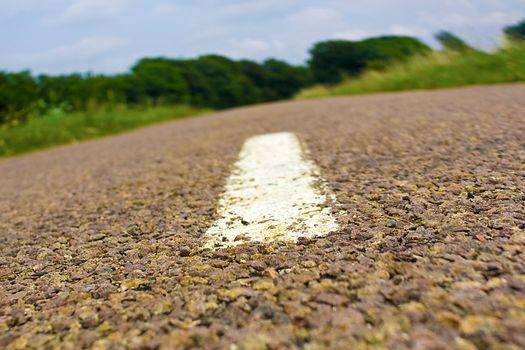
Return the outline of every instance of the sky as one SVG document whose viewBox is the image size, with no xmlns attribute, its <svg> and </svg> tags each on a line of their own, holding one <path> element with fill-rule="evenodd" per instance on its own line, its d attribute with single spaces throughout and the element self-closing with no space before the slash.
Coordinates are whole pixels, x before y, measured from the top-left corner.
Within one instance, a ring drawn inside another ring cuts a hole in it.
<svg viewBox="0 0 525 350">
<path fill-rule="evenodd" d="M 36 74 L 44 73 L 55 74 L 75 72 L 116 73 L 125 72 L 141 57 L 159 57 L 188 58 L 210 53 L 218 53 L 235 59 L 246 58 L 261 61 L 271 56 L 296 64 L 304 63 L 308 58 L 308 51 L 314 42 L 329 39 L 342 39 L 357 40 L 372 36 L 389 34 L 414 36 L 433 46 L 437 45 L 433 38 L 435 32 L 444 29 L 454 32 L 476 47 L 491 51 L 501 43 L 501 29 L 508 24 L 513 24 L 525 18 L 525 0 L 211 0 L 0 0 L 0 70 L 16 71 L 29 69 Z"/>
</svg>

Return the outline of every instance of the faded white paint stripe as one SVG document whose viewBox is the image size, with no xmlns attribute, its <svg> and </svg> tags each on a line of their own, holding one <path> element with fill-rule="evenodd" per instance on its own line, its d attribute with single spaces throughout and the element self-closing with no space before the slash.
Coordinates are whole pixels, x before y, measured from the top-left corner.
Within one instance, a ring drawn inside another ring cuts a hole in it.
<svg viewBox="0 0 525 350">
<path fill-rule="evenodd" d="M 299 141 L 294 134 L 285 132 L 252 137 L 245 142 L 234 170 L 228 179 L 224 193 L 219 201 L 219 220 L 207 231 L 208 241 L 205 247 L 216 248 L 238 245 L 247 241 L 266 242 L 278 240 L 295 241 L 300 237 L 309 238 L 326 235 L 330 232 L 337 230 L 338 226 L 330 210 L 330 202 L 334 202 L 335 197 L 329 194 L 325 182 L 321 179 L 318 167 L 311 161 L 305 158 Z"/>
</svg>

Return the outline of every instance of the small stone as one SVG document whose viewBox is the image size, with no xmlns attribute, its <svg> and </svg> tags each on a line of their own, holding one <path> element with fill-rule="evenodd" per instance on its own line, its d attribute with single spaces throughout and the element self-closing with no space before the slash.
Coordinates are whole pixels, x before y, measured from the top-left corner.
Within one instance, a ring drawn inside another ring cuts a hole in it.
<svg viewBox="0 0 525 350">
<path fill-rule="evenodd" d="M 250 289 L 242 287 L 235 287 L 237 288 L 227 289 L 221 289 L 219 290 L 219 294 L 220 296 L 228 301 L 233 301 L 242 296 L 249 297 L 256 295 L 257 293 Z"/>
<path fill-rule="evenodd" d="M 493 221 L 489 223 L 489 228 L 497 230 L 501 230 L 505 227 L 503 222 L 499 220 L 493 220 Z"/>
<path fill-rule="evenodd" d="M 316 301 L 333 306 L 338 306 L 343 304 L 347 302 L 347 298 L 338 294 L 325 292 L 320 294 L 316 297 Z"/>
<path fill-rule="evenodd" d="M 451 328 L 455 328 L 460 324 L 461 320 L 461 318 L 457 315 L 449 311 L 440 311 L 435 316 L 438 322 L 443 325 Z"/>
<path fill-rule="evenodd" d="M 176 349 L 189 348 L 192 344 L 192 340 L 184 331 L 180 329 L 176 329 L 169 334 L 163 336 L 160 340 L 160 350 Z M 183 327 L 178 327 L 181 328 Z"/>
<path fill-rule="evenodd" d="M 489 290 L 492 290 L 500 287 L 506 284 L 506 282 L 504 279 L 500 278 L 491 278 L 487 283 L 486 285 Z"/>
<path fill-rule="evenodd" d="M 219 306 L 216 302 L 212 300 L 213 301 L 207 301 L 209 302 L 205 303 L 204 307 L 206 311 L 213 311 L 219 308 Z"/>
<path fill-rule="evenodd" d="M 470 315 L 461 320 L 460 324 L 460 328 L 463 333 L 467 335 L 471 335 L 480 332 L 486 333 L 490 333 L 496 331 L 497 319 L 493 317 L 489 316 L 475 315 Z"/>
<path fill-rule="evenodd" d="M 186 257 L 191 255 L 191 249 L 188 248 L 190 247 L 185 246 L 183 247 L 179 250 L 179 256 L 182 257 Z"/>
<path fill-rule="evenodd" d="M 417 350 L 424 350 L 429 349 L 438 350 L 450 348 L 444 339 L 443 339 L 437 334 L 428 330 L 422 329 L 418 329 L 410 334 L 412 344 L 411 348 Z"/>
<path fill-rule="evenodd" d="M 100 335 L 104 335 L 110 333 L 113 329 L 111 323 L 106 320 L 97 327 L 97 331 Z"/>
<path fill-rule="evenodd" d="M 36 278 L 39 278 L 49 273 L 46 271 L 40 271 L 42 272 L 37 272 L 34 274 L 32 275 Z"/>
<path fill-rule="evenodd" d="M 389 220 L 386 224 L 386 227 L 391 228 L 396 228 L 398 225 L 397 221 L 393 220 Z"/>
<path fill-rule="evenodd" d="M 475 281 L 460 281 L 453 284 L 453 286 L 454 289 L 465 290 L 483 289 L 483 285 L 479 282 Z"/>
<path fill-rule="evenodd" d="M 274 310 L 271 307 L 267 306 L 259 306 L 253 311 L 253 315 L 255 319 L 269 319 L 273 318 L 274 314 Z"/>
<path fill-rule="evenodd" d="M 418 321 L 423 319 L 426 311 L 426 309 L 424 305 L 418 302 L 412 301 L 413 302 L 406 303 L 401 305 L 400 308 L 403 312 L 407 314 L 412 320 L 414 320 Z"/>
<path fill-rule="evenodd" d="M 83 307 L 80 311 L 79 315 L 78 315 L 80 323 L 84 328 L 90 328 L 98 326 L 99 322 L 99 317 L 95 310 L 89 307 Z"/>
<path fill-rule="evenodd" d="M 258 260 L 254 261 L 249 262 L 249 266 L 258 271 L 263 271 L 267 268 L 267 264 L 264 261 Z"/>
<path fill-rule="evenodd" d="M 266 291 L 274 288 L 275 286 L 272 280 L 258 280 L 254 285 L 254 289 L 260 291 Z"/>
<path fill-rule="evenodd" d="M 304 245 L 306 246 L 311 244 L 316 240 L 314 240 L 310 238 L 303 237 L 299 237 L 297 241 L 297 245 Z"/>
<path fill-rule="evenodd" d="M 103 233 L 99 233 L 97 234 L 91 235 L 88 239 L 89 242 L 94 242 L 102 240 L 107 236 Z"/>
<path fill-rule="evenodd" d="M 512 242 L 518 243 L 521 244 L 525 244 L 525 231 L 524 231 L 517 229 L 513 231 L 515 231 L 511 237 Z"/>
<path fill-rule="evenodd" d="M 139 278 L 131 278 L 133 279 L 128 279 L 121 282 L 120 286 L 120 290 L 122 291 L 133 290 L 143 289 L 147 286 L 146 285 L 145 281 Z"/>
<path fill-rule="evenodd" d="M 469 199 L 473 199 L 474 197 L 482 192 L 482 190 L 480 187 L 474 186 L 466 186 L 465 189 L 464 189 L 467 194 L 467 198 Z"/>
<path fill-rule="evenodd" d="M 316 264 L 315 262 L 311 260 L 307 260 L 307 261 L 302 262 L 302 266 L 306 268 L 313 268 L 317 266 L 317 262 Z"/>
<path fill-rule="evenodd" d="M 153 314 L 158 315 L 167 314 L 171 313 L 173 309 L 173 305 L 171 301 L 168 300 L 164 300 L 154 306 L 153 310 Z"/>
<path fill-rule="evenodd" d="M 279 273 L 274 269 L 273 268 L 269 268 L 265 270 L 265 276 L 271 278 L 271 279 L 275 279 L 279 277 Z"/>
<path fill-rule="evenodd" d="M 467 340 L 460 337 L 458 337 L 455 339 L 455 343 L 458 350 L 478 350 L 478 348 L 473 344 Z"/>
<path fill-rule="evenodd" d="M 297 302 L 289 302 L 284 305 L 284 307 L 285 311 L 288 316 L 293 319 L 297 321 L 299 320 L 303 320 L 309 316 L 311 312 L 310 308 L 307 307 Z"/>
<path fill-rule="evenodd" d="M 209 282 L 210 281 L 206 278 L 202 277 L 195 276 L 197 277 L 188 276 L 184 276 L 180 281 L 180 284 L 183 286 L 190 286 L 202 284 L 208 284 Z"/>
<path fill-rule="evenodd" d="M 241 234 L 237 235 L 234 239 L 235 242 L 242 241 L 248 241 L 251 239 L 247 236 L 249 235 L 244 234 Z"/>
</svg>

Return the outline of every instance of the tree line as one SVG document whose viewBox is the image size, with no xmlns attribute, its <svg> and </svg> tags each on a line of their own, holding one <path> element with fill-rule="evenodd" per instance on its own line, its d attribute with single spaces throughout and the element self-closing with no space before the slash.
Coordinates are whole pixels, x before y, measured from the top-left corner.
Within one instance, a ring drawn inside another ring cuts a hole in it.
<svg viewBox="0 0 525 350">
<path fill-rule="evenodd" d="M 218 55 L 207 55 L 193 59 L 144 58 L 134 65 L 129 73 L 114 75 L 73 74 L 52 76 L 48 75 L 33 76 L 27 71 L 15 73 L 0 72 L 0 124 L 22 121 L 32 114 L 40 115 L 52 108 L 59 108 L 66 111 L 92 110 L 104 106 L 123 104 L 134 106 L 161 105 L 182 103 L 202 107 L 207 107 L 219 109 L 260 102 L 289 98 L 300 89 L 312 82 L 307 68 L 294 66 L 282 61 L 271 59 L 258 63 L 246 60 L 235 61 Z"/>
<path fill-rule="evenodd" d="M 260 63 L 248 60 L 235 60 L 219 55 L 206 55 L 194 59 L 144 58 L 137 62 L 128 73 L 113 75 L 79 74 L 33 76 L 29 71 L 12 73 L 0 71 L 0 124 L 24 122 L 30 115 L 41 115 L 51 109 L 59 108 L 65 111 L 82 111 L 120 104 L 135 106 L 162 105 L 182 103 L 200 107 L 219 109 L 290 98 L 303 88 L 316 83 L 337 82 L 345 76 L 355 76 L 367 67 L 383 65 L 388 61 L 404 59 L 411 55 L 430 51 L 428 47 L 415 38 L 397 36 L 386 36 L 356 42 L 339 40 L 317 43 L 311 50 L 311 58 L 306 66 L 297 66 L 272 58 Z"/>
<path fill-rule="evenodd" d="M 15 125 L 25 121 L 30 116 L 41 116 L 53 108 L 65 111 L 85 111 L 122 104 L 133 106 L 164 105 L 181 103 L 201 107 L 218 109 L 290 98 L 302 89 L 313 84 L 335 84 L 348 77 L 356 77 L 368 69 L 383 69 L 392 62 L 405 60 L 414 55 L 423 55 L 431 51 L 430 47 L 415 38 L 404 36 L 383 36 L 360 41 L 330 40 L 316 43 L 310 51 L 310 58 L 305 66 L 297 66 L 272 58 L 260 63 L 248 60 L 235 60 L 219 55 L 207 55 L 192 59 L 150 58 L 141 59 L 126 74 L 106 75 L 89 74 L 45 75 L 34 76 L 29 71 L 17 72 L 0 72 L 0 125 Z M 448 32 L 441 32 L 436 37 L 446 49 L 462 51 L 472 49 L 459 38 Z M 505 34 L 512 40 L 524 40 L 525 20 L 516 25 L 505 28 Z"/>
</svg>

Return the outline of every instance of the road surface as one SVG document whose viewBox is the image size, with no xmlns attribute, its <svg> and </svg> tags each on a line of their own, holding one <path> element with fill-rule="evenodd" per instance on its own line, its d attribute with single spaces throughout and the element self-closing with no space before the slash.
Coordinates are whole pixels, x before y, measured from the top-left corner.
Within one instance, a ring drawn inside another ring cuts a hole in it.
<svg viewBox="0 0 525 350">
<path fill-rule="evenodd" d="M 156 126 L 122 135 L 0 161 L 0 348 L 15 349 L 31 348 L 238 349 L 405 349 L 524 349 L 525 345 L 525 85 L 513 85 L 279 103 L 243 108 Z M 208 231 L 221 220 L 221 205 L 245 141 L 257 135 L 292 133 L 304 147 L 304 157 L 319 170 L 319 177 L 335 200 L 326 202 L 338 228 L 323 236 L 292 241 L 276 240 L 260 243 L 241 237 L 242 244 L 210 249 Z"/>
</svg>

